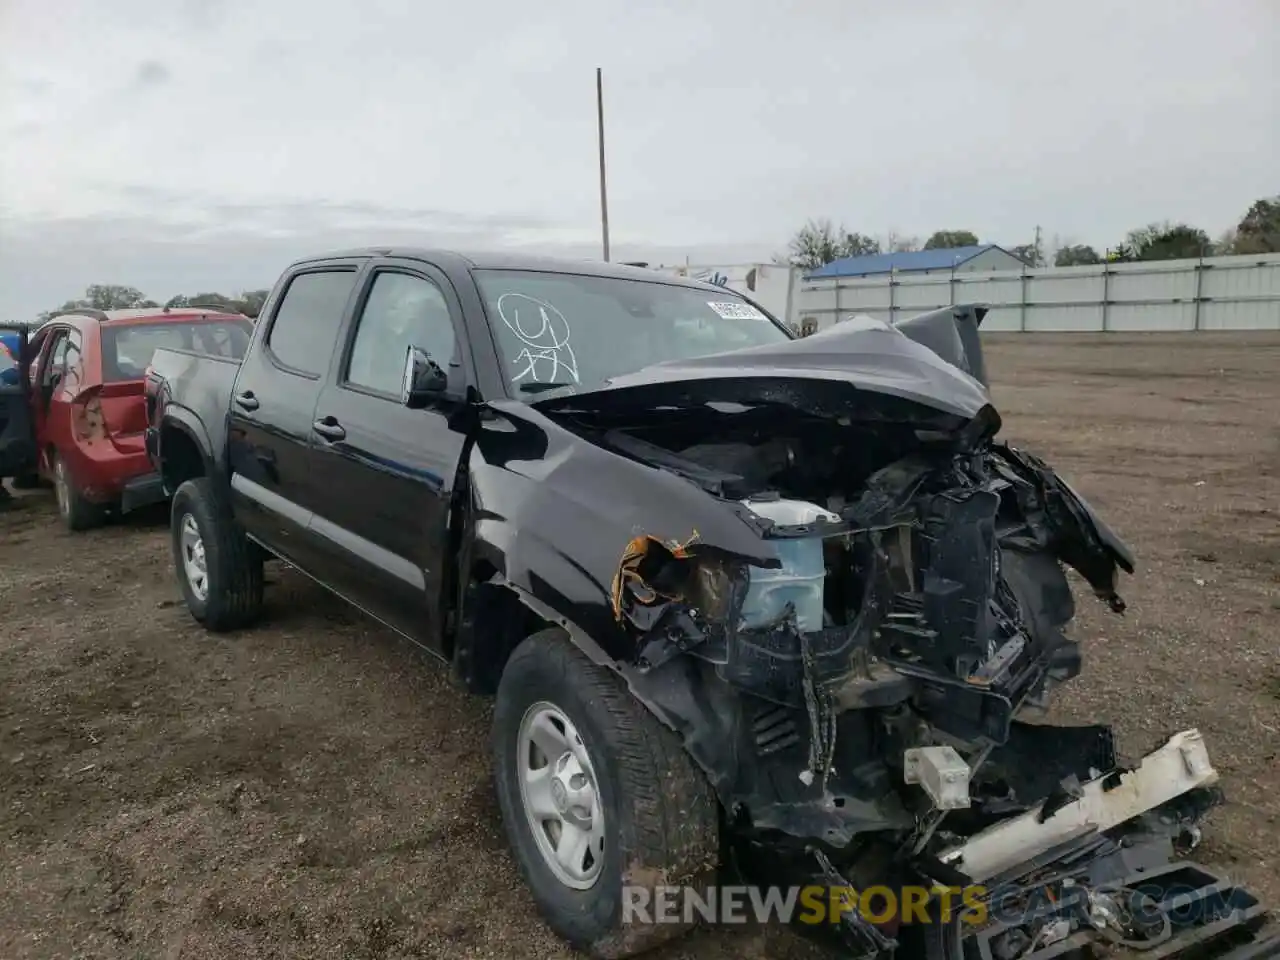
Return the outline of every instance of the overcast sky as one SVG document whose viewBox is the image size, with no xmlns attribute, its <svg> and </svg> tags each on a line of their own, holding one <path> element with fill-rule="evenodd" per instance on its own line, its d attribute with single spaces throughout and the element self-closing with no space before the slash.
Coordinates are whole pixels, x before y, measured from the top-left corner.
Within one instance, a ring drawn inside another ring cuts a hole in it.
<svg viewBox="0 0 1280 960">
<path fill-rule="evenodd" d="M 293 257 L 354 244 L 406 241 L 460 247 L 527 245 L 575 256 L 599 256 L 594 67 L 605 70 L 611 226 L 615 257 L 720 263 L 769 258 L 807 218 L 827 216 L 863 232 L 925 235 L 937 228 L 968 228 L 988 242 L 1027 243 L 1035 230 L 1104 248 L 1146 221 L 1184 218 L 1215 235 L 1234 224 L 1254 199 L 1280 190 L 1280 4 L 1277 0 L 1076 2 L 690 0 L 433 3 L 398 0 L 0 0 L 0 318 L 27 318 L 99 282 L 133 284 L 151 296 L 266 286 Z"/>
</svg>

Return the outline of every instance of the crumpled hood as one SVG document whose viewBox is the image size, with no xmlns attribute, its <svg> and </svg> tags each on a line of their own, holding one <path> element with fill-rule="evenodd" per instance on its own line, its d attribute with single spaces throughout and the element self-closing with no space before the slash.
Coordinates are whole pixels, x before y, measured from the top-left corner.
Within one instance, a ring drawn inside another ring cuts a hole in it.
<svg viewBox="0 0 1280 960">
<path fill-rule="evenodd" d="M 545 410 L 590 406 L 733 400 L 739 402 L 770 399 L 788 390 L 788 383 L 818 381 L 900 398 L 969 420 L 991 404 L 987 388 L 964 369 L 982 369 L 980 356 L 967 359 L 963 352 L 945 359 L 936 349 L 936 338 L 930 337 L 928 346 L 904 332 L 937 331 L 937 324 L 917 324 L 921 318 L 911 318 L 903 329 L 866 317 L 854 317 L 812 336 L 691 359 L 662 362 L 616 378 L 597 390 L 541 400 L 533 404 Z M 959 331 L 962 318 L 947 316 Z M 975 321 L 974 326 L 972 345 L 977 345 Z"/>
</svg>

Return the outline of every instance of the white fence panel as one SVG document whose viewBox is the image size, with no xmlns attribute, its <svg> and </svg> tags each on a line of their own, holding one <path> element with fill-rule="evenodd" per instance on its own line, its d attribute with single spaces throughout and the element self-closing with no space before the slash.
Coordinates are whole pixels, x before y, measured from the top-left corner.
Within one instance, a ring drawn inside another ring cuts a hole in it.
<svg viewBox="0 0 1280 960">
<path fill-rule="evenodd" d="M 940 278 L 931 276 L 921 278 L 918 283 L 896 285 L 894 301 L 897 309 L 924 312 L 952 304 L 951 295 L 953 286 L 949 275 L 945 275 Z"/>
<path fill-rule="evenodd" d="M 1024 330 L 1028 332 L 1085 332 L 1101 330 L 1102 305 L 1100 301 L 1095 304 L 1085 303 L 1058 303 L 1038 304 L 1028 310 Z"/>
<path fill-rule="evenodd" d="M 941 274 L 898 273 L 871 277 L 797 282 L 787 318 L 798 326 L 824 327 L 858 312 L 890 321 L 956 303 L 985 303 L 992 308 L 982 328 L 993 331 L 1113 331 L 1280 330 L 1280 254 L 1009 271 Z"/>
<path fill-rule="evenodd" d="M 991 308 L 982 325 L 983 330 L 995 332 L 1019 331 L 1022 327 L 1022 311 L 1020 306 L 997 306 Z"/>
</svg>

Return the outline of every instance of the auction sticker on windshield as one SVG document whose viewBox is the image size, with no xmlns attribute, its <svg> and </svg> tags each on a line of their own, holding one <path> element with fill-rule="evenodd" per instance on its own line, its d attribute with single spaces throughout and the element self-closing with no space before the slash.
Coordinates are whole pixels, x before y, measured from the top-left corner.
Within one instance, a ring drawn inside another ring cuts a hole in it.
<svg viewBox="0 0 1280 960">
<path fill-rule="evenodd" d="M 758 309 L 751 305 L 743 302 L 718 302 L 713 301 L 707 303 L 722 319 L 737 320 L 745 319 L 767 321 L 767 316 Z"/>
</svg>

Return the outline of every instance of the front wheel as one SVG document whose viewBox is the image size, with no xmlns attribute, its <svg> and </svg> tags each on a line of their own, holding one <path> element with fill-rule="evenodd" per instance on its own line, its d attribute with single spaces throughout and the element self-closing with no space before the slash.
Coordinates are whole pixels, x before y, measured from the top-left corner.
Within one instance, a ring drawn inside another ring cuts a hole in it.
<svg viewBox="0 0 1280 960">
<path fill-rule="evenodd" d="M 495 707 L 493 734 L 496 787 L 504 823 L 518 866 L 543 916 L 555 932 L 575 946 L 598 958 L 631 957 L 689 929 L 687 923 L 656 923 L 656 886 L 699 885 L 714 874 L 718 861 L 718 807 L 709 784 L 683 748 L 678 738 L 636 701 L 616 675 L 588 659 L 559 629 L 548 629 L 529 637 L 517 647 L 501 675 Z"/>
<path fill-rule="evenodd" d="M 260 613 L 264 592 L 262 555 L 246 537 L 232 515 L 230 509 L 209 478 L 201 477 L 184 482 L 174 494 L 171 511 L 171 533 L 176 572 L 186 605 L 193 617 L 211 631 L 220 632 L 250 625 Z"/>
</svg>

